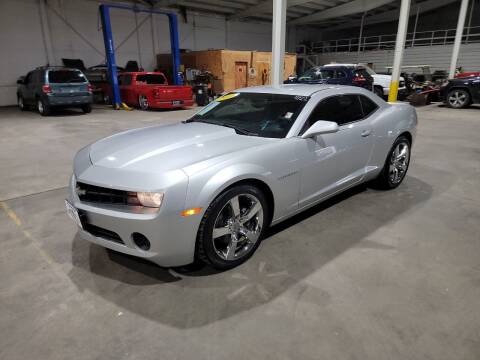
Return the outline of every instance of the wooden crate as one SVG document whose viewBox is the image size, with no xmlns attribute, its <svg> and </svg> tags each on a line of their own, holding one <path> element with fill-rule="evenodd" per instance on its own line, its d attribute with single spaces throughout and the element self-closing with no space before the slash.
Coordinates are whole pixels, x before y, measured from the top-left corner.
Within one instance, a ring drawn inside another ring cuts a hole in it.
<svg viewBox="0 0 480 360">
<path fill-rule="evenodd" d="M 221 93 L 225 91 L 232 91 L 240 87 L 244 87 L 270 84 L 271 52 L 244 51 L 240 51 L 220 49 L 221 50 L 215 50 L 195 51 L 181 54 L 181 62 L 184 68 L 192 68 L 210 71 L 214 77 L 214 89 L 216 93 Z M 296 54 L 285 54 L 284 69 L 284 79 L 295 73 L 296 61 Z M 158 68 L 171 71 L 171 56 L 168 54 L 158 54 L 157 58 Z"/>
</svg>

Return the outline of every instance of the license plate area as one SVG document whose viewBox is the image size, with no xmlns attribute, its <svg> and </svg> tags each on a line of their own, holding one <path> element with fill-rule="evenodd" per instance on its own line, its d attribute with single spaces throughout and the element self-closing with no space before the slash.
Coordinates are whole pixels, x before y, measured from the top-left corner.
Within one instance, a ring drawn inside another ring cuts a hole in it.
<svg viewBox="0 0 480 360">
<path fill-rule="evenodd" d="M 183 101 L 179 100 L 174 100 L 173 102 L 172 100 L 172 105 L 179 105 L 183 104 Z"/>
</svg>

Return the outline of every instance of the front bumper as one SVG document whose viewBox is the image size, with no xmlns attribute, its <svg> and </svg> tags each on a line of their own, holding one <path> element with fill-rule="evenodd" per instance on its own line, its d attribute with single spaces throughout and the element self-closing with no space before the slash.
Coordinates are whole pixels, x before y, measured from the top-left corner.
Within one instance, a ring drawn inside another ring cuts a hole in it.
<svg viewBox="0 0 480 360">
<path fill-rule="evenodd" d="M 82 218 L 83 228 L 79 230 L 80 236 L 83 239 L 99 245 L 122 253 L 147 259 L 161 266 L 179 266 L 192 263 L 194 259 L 196 237 L 202 214 L 182 218 L 177 208 L 164 203 L 158 211 L 147 212 L 127 206 L 123 207 L 103 204 L 81 202 L 75 191 L 76 181 L 73 175 L 69 187 L 68 200 L 79 212 Z M 133 242 L 132 234 L 136 232 L 144 235 L 150 242 L 150 249 L 146 251 L 141 249 Z M 112 237 L 112 233 L 119 237 Z"/>
</svg>

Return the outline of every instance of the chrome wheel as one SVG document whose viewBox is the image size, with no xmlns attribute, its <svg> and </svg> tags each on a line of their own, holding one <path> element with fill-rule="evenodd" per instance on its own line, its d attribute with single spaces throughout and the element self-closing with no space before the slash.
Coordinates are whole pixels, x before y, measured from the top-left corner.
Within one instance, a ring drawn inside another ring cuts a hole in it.
<svg viewBox="0 0 480 360">
<path fill-rule="evenodd" d="M 147 97 L 144 95 L 140 95 L 139 98 L 139 105 L 142 110 L 148 110 L 148 108 L 149 106 Z"/>
<path fill-rule="evenodd" d="M 390 158 L 389 175 L 389 180 L 392 184 L 396 184 L 400 183 L 403 179 L 405 175 L 408 168 L 410 153 L 409 144 L 406 142 L 399 142 L 392 153 Z"/>
<path fill-rule="evenodd" d="M 41 100 L 38 100 L 37 103 L 37 108 L 39 113 L 42 114 L 44 113 L 44 106 Z"/>
<path fill-rule="evenodd" d="M 218 214 L 215 220 L 212 235 L 213 248 L 218 256 L 222 259 L 228 261 L 238 260 L 246 256 L 252 250 L 259 239 L 262 229 L 264 213 L 262 205 L 260 201 L 256 196 L 249 194 L 239 194 L 230 199 L 223 207 Z"/>
<path fill-rule="evenodd" d="M 469 99 L 468 95 L 465 91 L 461 90 L 455 90 L 450 93 L 448 97 L 448 101 L 451 107 L 458 108 L 464 107 L 467 103 Z"/>
</svg>

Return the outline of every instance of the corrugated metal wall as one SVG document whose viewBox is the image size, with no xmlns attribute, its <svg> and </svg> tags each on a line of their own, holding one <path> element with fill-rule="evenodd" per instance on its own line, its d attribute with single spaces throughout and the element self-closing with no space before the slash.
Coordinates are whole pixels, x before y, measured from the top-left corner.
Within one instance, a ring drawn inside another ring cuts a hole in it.
<svg viewBox="0 0 480 360">
<path fill-rule="evenodd" d="M 433 70 L 448 70 L 450 62 L 453 45 L 438 45 L 436 46 L 426 46 L 410 48 L 405 49 L 404 56 L 403 65 L 417 65 L 424 64 L 431 65 Z M 318 64 L 320 65 L 332 62 L 345 63 L 355 63 L 359 62 L 366 63 L 370 62 L 374 64 L 374 69 L 380 72 L 385 71 L 385 66 L 392 66 L 394 53 L 394 50 L 379 50 L 377 51 L 368 51 L 360 53 L 359 55 L 355 52 L 343 52 L 318 55 Z M 457 66 L 462 66 L 465 71 L 480 71 L 480 43 L 474 44 L 462 44 L 458 61 Z"/>
</svg>

